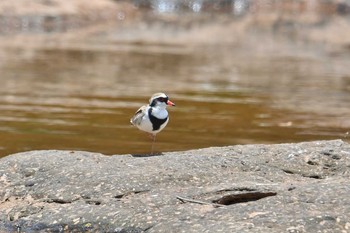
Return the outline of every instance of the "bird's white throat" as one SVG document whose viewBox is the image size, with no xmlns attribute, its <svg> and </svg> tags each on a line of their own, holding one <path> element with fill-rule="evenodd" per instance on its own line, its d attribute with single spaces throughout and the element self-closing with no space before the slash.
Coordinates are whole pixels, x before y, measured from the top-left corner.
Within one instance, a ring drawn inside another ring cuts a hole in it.
<svg viewBox="0 0 350 233">
<path fill-rule="evenodd" d="M 163 119 L 167 117 L 168 117 L 168 113 L 166 109 L 166 106 L 163 106 L 160 105 L 152 107 L 152 115 L 159 119 Z"/>
</svg>

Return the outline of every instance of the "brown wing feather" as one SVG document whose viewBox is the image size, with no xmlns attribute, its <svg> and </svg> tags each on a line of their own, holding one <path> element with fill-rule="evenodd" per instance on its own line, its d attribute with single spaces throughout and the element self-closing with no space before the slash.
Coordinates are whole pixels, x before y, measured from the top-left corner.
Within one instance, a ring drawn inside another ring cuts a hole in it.
<svg viewBox="0 0 350 233">
<path fill-rule="evenodd" d="M 130 119 L 130 123 L 134 125 L 135 125 L 135 126 L 140 124 L 142 119 L 145 114 L 146 108 L 147 110 L 147 105 L 143 105 L 145 106 L 140 107 L 136 112 L 132 118 Z"/>
</svg>

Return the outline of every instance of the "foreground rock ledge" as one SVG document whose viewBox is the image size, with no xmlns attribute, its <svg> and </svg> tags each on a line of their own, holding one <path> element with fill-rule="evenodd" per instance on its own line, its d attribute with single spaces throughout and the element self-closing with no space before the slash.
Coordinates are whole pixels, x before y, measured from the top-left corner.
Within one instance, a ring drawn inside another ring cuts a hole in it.
<svg viewBox="0 0 350 233">
<path fill-rule="evenodd" d="M 167 153 L 152 157 L 131 155 L 105 156 L 101 154 L 76 151 L 33 151 L 11 155 L 0 160 L 0 232 L 350 232 L 350 145 L 340 140 L 333 141 L 320 141 L 294 144 L 233 146 Z"/>
</svg>

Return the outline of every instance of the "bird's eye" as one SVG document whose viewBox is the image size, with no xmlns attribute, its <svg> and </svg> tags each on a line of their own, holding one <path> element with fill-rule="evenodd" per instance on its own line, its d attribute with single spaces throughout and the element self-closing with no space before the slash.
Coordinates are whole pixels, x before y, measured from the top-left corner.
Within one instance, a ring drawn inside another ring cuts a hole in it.
<svg viewBox="0 0 350 233">
<path fill-rule="evenodd" d="M 160 97 L 159 96 L 158 101 L 162 102 L 166 102 L 166 98 L 162 97 Z"/>
</svg>

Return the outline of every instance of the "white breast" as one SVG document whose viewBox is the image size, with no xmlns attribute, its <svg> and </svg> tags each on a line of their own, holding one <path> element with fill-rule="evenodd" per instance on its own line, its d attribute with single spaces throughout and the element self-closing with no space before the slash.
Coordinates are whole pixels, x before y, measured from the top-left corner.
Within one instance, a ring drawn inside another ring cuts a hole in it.
<svg viewBox="0 0 350 233">
<path fill-rule="evenodd" d="M 163 119 L 167 117 L 168 117 L 168 113 L 166 109 L 167 108 L 159 107 L 153 107 L 152 114 L 152 115 L 159 119 Z"/>
</svg>

